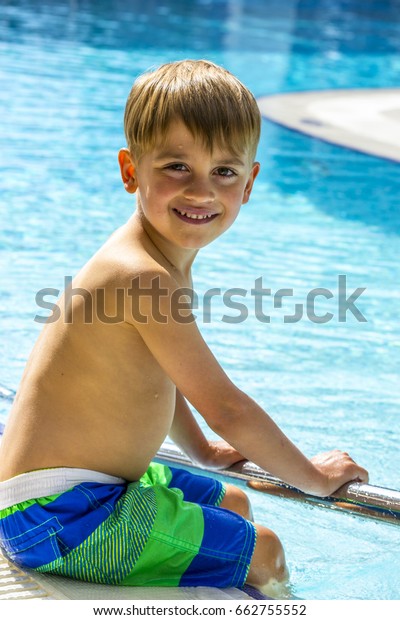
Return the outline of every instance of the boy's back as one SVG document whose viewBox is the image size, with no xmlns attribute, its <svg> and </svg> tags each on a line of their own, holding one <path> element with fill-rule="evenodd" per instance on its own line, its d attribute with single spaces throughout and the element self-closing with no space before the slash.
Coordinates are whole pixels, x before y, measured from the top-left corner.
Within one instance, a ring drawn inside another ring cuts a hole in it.
<svg viewBox="0 0 400 620">
<path fill-rule="evenodd" d="M 135 327 L 125 320 L 126 297 L 130 282 L 147 270 L 153 275 L 157 271 L 167 274 L 167 263 L 132 218 L 113 235 L 74 279 L 73 286 L 60 300 L 60 317 L 44 327 L 28 363 L 2 444 L 2 451 L 8 458 L 0 458 L 0 479 L 4 480 L 21 473 L 41 468 L 65 466 L 92 469 L 131 480 L 138 480 L 145 471 L 168 432 L 173 419 L 175 400 L 175 386 L 151 354 Z"/>
</svg>

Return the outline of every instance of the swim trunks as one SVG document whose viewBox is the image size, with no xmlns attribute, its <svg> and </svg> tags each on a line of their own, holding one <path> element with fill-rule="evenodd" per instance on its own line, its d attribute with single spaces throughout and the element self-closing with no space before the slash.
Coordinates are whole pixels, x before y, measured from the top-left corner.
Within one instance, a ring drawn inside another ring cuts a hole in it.
<svg viewBox="0 0 400 620">
<path fill-rule="evenodd" d="M 225 495 L 225 486 L 217 480 L 158 463 L 151 463 L 149 469 L 139 481 L 128 483 L 124 480 L 96 472 L 66 468 L 39 470 L 18 476 L 0 484 L 0 544 L 8 556 L 17 564 L 41 572 L 49 572 L 91 582 L 121 585 L 242 587 L 246 579 L 256 540 L 256 532 L 253 524 L 231 511 L 218 507 Z"/>
</svg>

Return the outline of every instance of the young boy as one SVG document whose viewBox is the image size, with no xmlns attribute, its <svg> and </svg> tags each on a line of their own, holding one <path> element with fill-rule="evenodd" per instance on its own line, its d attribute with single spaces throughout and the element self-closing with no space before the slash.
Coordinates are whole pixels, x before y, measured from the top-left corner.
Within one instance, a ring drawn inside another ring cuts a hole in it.
<svg viewBox="0 0 400 620">
<path fill-rule="evenodd" d="M 125 115 L 125 129 L 128 146 L 119 152 L 119 162 L 125 190 L 137 196 L 137 209 L 128 222 L 115 232 L 78 274 L 44 328 L 30 357 L 0 447 L 0 541 L 8 556 L 23 566 L 96 582 L 130 585 L 204 585 L 242 587 L 245 581 L 260 588 L 287 578 L 283 549 L 277 536 L 265 527 L 250 522 L 251 511 L 246 495 L 236 487 L 150 462 L 168 434 L 194 461 L 218 469 L 246 458 L 290 484 L 314 495 L 327 496 L 349 480 L 366 481 L 369 475 L 346 454 L 336 450 L 307 460 L 254 401 L 232 384 L 201 337 L 190 309 L 191 267 L 198 251 L 228 229 L 249 197 L 260 166 L 254 161 L 260 132 L 260 115 L 253 95 L 225 69 L 205 61 L 184 61 L 168 64 L 137 79 L 128 98 Z M 214 431 L 226 441 L 212 442 L 205 438 L 189 408 L 188 400 Z"/>
</svg>

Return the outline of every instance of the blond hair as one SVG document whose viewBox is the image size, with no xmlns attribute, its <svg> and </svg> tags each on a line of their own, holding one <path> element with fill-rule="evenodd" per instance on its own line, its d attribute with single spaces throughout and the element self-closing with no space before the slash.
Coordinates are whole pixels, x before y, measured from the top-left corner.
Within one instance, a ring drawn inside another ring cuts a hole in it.
<svg viewBox="0 0 400 620">
<path fill-rule="evenodd" d="M 259 109 L 253 95 L 238 79 L 225 69 L 211 62 L 203 60 L 185 60 L 164 64 L 154 71 L 142 75 L 135 81 L 128 98 L 125 110 L 124 125 L 127 144 L 132 155 L 137 159 L 162 141 L 172 121 L 181 119 L 196 138 L 199 137 L 211 152 L 215 145 L 228 149 L 235 154 L 246 153 L 254 160 L 259 139 L 261 122 Z"/>
</svg>

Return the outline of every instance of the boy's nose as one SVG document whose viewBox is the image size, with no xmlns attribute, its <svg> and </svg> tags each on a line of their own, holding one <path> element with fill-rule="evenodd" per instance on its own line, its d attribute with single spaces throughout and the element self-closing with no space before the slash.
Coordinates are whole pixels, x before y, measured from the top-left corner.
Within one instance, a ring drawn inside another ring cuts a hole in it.
<svg viewBox="0 0 400 620">
<path fill-rule="evenodd" d="M 198 179 L 192 179 L 188 184 L 183 192 L 186 199 L 200 203 L 209 203 L 214 201 L 215 195 L 213 190 L 208 180 Z"/>
</svg>

